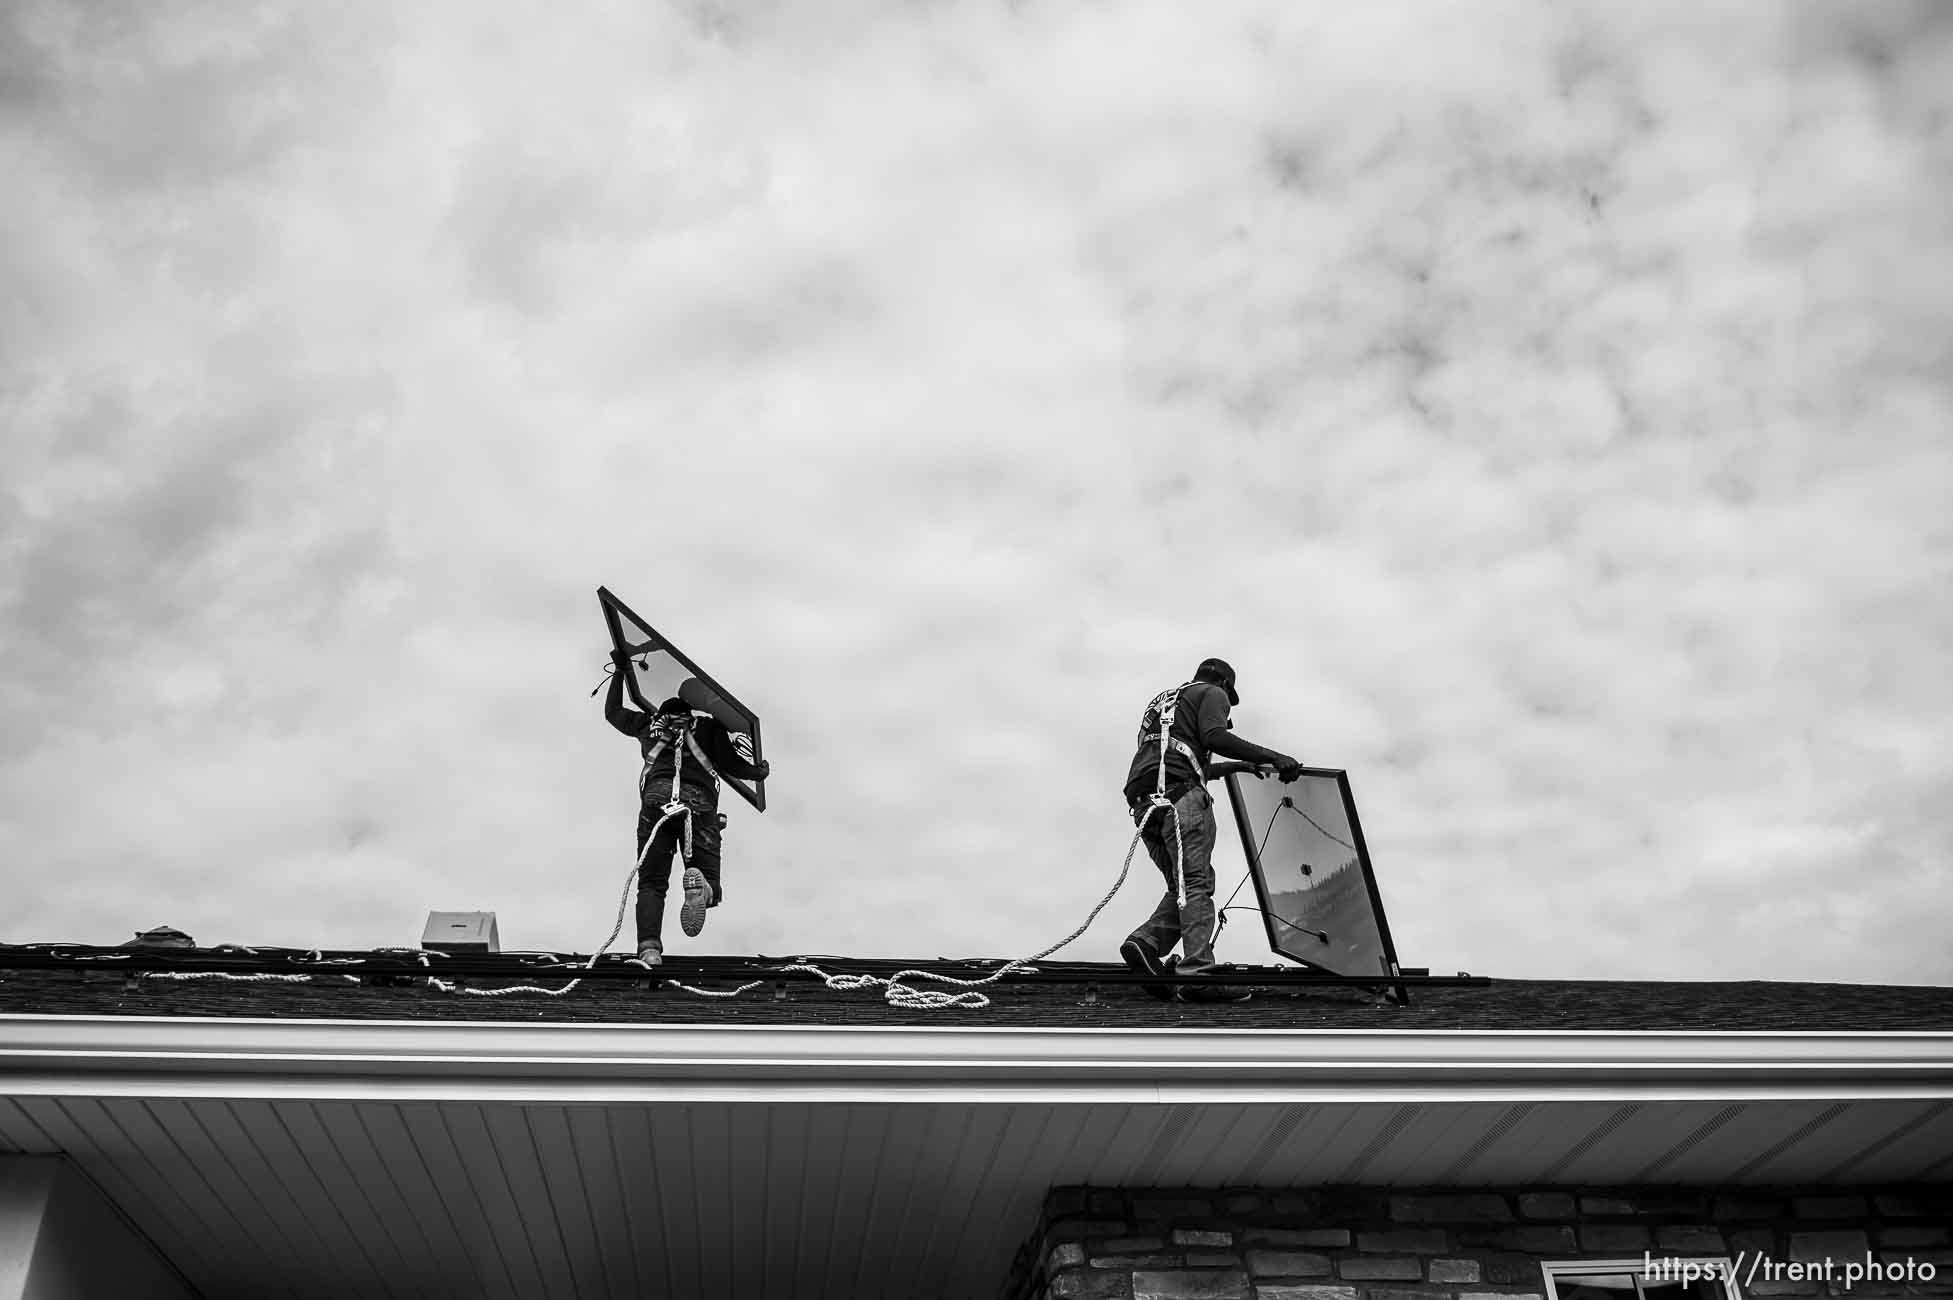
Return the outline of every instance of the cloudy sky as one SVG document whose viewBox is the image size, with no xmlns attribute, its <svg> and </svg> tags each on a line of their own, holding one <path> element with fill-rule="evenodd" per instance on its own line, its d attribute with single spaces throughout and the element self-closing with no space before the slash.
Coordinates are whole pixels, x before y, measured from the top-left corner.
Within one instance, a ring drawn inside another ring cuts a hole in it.
<svg viewBox="0 0 1953 1300">
<path fill-rule="evenodd" d="M 594 589 L 612 587 L 760 713 L 775 775 L 763 817 L 728 794 L 727 903 L 681 952 L 1016 956 L 1062 938 L 1115 881 L 1130 835 L 1118 792 L 1145 700 L 1218 653 L 1240 670 L 1239 734 L 1350 774 L 1402 959 L 1506 977 L 1953 981 L 1953 526 L 1953 6 L 1870 2 L 1041 3 L 197 5 L 19 2 L 0 26 L 0 940 L 113 943 L 165 922 L 204 942 L 363 948 L 417 943 L 428 910 L 495 910 L 505 948 L 592 951 L 611 929 L 632 856 L 637 755 L 590 699 L 607 653 Z M 1107 960 L 1159 892 L 1145 861 L 1068 957 Z M 1221 958 L 1268 960 L 1257 917 L 1236 913 Z"/>
</svg>

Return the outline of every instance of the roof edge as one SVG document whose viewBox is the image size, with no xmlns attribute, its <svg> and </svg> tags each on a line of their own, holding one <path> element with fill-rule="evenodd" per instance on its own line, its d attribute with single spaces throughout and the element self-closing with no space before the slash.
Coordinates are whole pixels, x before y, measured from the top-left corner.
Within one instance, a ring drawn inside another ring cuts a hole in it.
<svg viewBox="0 0 1953 1300">
<path fill-rule="evenodd" d="M 1953 1099 L 1953 1032 L 1803 1033 L 1243 1030 L 1101 1029 L 1091 1032 L 931 1026 L 856 1027 L 843 1035 L 819 1026 L 584 1025 L 472 1022 L 179 1019 L 0 1015 L 0 1092 L 48 1095 L 402 1097 L 607 1101 L 637 1098 L 769 1101 L 1041 1100 L 1075 1102 L 1480 1100 Z"/>
</svg>

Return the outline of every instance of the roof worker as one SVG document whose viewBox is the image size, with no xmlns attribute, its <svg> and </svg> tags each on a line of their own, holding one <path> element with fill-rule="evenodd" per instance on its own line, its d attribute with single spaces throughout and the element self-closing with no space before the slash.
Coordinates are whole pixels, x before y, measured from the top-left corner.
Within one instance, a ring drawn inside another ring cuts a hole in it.
<svg viewBox="0 0 1953 1300">
<path fill-rule="evenodd" d="M 1234 669 L 1224 660 L 1209 657 L 1199 664 L 1193 680 L 1157 694 L 1141 717 L 1136 747 L 1123 792 L 1148 853 L 1165 878 L 1165 893 L 1153 912 L 1120 946 L 1121 959 L 1136 971 L 1159 976 L 1213 972 L 1216 919 L 1212 858 L 1217 826 L 1206 781 L 1237 772 L 1273 772 L 1288 782 L 1300 773 L 1302 764 L 1288 755 L 1231 735 L 1230 707 L 1240 703 Z M 1211 988 L 1182 987 L 1179 996 L 1194 1000 L 1243 1001 L 1247 990 L 1218 984 Z M 1167 1001 L 1177 998 L 1171 985 L 1147 985 L 1148 992 Z M 1212 753 L 1241 761 L 1209 766 Z M 1177 966 L 1169 956 L 1177 943 L 1183 948 Z"/>
<path fill-rule="evenodd" d="M 614 672 L 605 701 L 605 719 L 617 730 L 639 740 L 645 761 L 639 783 L 640 803 L 637 836 L 639 870 L 635 917 L 639 960 L 647 966 L 659 966 L 663 957 L 662 927 L 674 852 L 684 857 L 680 926 L 688 937 L 701 933 L 708 909 L 723 901 L 721 839 L 723 820 L 718 807 L 720 772 L 748 780 L 765 779 L 771 765 L 752 761 L 752 744 L 746 734 L 733 732 L 711 715 L 696 715 L 684 696 L 694 682 L 688 681 L 651 716 L 623 704 L 624 681 L 631 668 L 628 656 L 613 652 Z"/>
</svg>

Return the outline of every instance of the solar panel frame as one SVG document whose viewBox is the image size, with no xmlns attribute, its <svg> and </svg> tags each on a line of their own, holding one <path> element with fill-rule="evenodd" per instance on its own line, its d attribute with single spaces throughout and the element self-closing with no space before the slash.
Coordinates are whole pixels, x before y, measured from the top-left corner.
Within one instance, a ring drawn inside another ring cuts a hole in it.
<svg viewBox="0 0 1953 1300">
<path fill-rule="evenodd" d="M 601 585 L 598 589 L 600 605 L 613 648 L 620 653 L 633 656 L 648 652 L 659 652 L 668 654 L 749 724 L 745 732 L 751 738 L 753 762 L 757 763 L 764 758 L 760 721 L 757 715 L 646 620 Z M 765 779 L 750 781 L 720 772 L 721 779 L 758 811 L 766 810 Z M 625 690 L 637 708 L 654 715 L 663 701 L 647 699 L 641 689 L 636 672 L 625 673 Z M 622 626 L 625 618 L 650 634 L 650 641 L 633 641 Z"/>
<path fill-rule="evenodd" d="M 1253 818 L 1240 776 L 1232 773 L 1223 778 L 1272 952 L 1309 968 L 1346 976 L 1376 975 L 1380 984 L 1394 982 L 1402 973 L 1365 838 L 1361 826 L 1346 770 L 1304 767 L 1300 777 L 1332 780 L 1350 832 L 1350 842 L 1364 886 L 1379 941 L 1379 971 L 1338 970 L 1334 964 L 1309 958 L 1291 936 L 1279 930 L 1260 844 L 1257 839 Z"/>
</svg>

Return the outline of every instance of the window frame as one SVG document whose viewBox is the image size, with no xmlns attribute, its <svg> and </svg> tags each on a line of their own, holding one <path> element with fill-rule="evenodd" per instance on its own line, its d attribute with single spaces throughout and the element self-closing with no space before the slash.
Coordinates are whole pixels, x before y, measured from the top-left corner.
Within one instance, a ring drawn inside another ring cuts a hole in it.
<svg viewBox="0 0 1953 1300">
<path fill-rule="evenodd" d="M 1557 1285 L 1557 1279 L 1602 1275 L 1628 1274 L 1635 1282 L 1634 1300 L 1646 1300 L 1645 1289 L 1648 1255 L 1639 1258 L 1625 1259 L 1573 1259 L 1540 1261 L 1545 1300 L 1561 1300 Z M 1719 1281 L 1723 1289 L 1724 1300 L 1744 1300 L 1736 1281 L 1735 1261 L 1725 1255 L 1676 1255 L 1662 1255 L 1663 1263 L 1718 1265 L 1719 1276 L 1705 1277 L 1703 1281 Z"/>
</svg>

